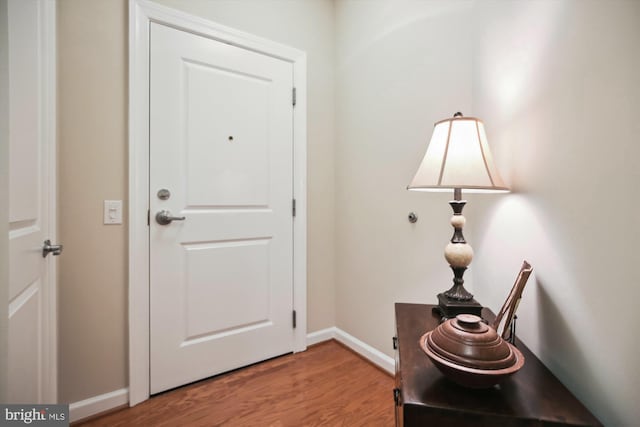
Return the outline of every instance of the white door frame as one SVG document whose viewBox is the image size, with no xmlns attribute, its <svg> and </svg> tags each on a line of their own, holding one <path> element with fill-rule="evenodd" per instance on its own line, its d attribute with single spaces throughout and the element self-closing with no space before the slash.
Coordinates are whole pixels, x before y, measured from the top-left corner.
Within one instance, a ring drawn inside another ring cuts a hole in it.
<svg viewBox="0 0 640 427">
<path fill-rule="evenodd" d="M 43 164 L 47 166 L 42 171 L 47 174 L 47 186 L 48 200 L 44 201 L 47 210 L 48 236 L 54 244 L 58 243 L 57 226 L 57 75 L 57 25 L 57 0 L 40 0 L 42 14 L 40 18 L 41 32 L 41 45 L 42 77 L 41 96 L 42 104 L 41 108 L 42 120 L 41 126 L 43 142 L 45 149 Z M 58 403 L 58 343 L 57 296 L 58 292 L 57 283 L 57 261 L 50 255 L 47 265 L 48 285 L 44 294 L 44 318 L 46 319 L 45 332 L 47 342 L 44 343 L 45 368 L 43 374 L 43 396 L 44 402 Z"/>
<path fill-rule="evenodd" d="M 201 18 L 163 6 L 148 0 L 129 0 L 129 405 L 133 406 L 149 398 L 149 341 L 150 337 L 149 314 L 149 229 L 148 225 L 149 195 L 149 29 L 151 21 L 291 62 L 294 70 L 293 82 L 296 89 L 296 105 L 293 110 L 294 172 L 293 193 L 296 200 L 296 215 L 294 219 L 293 306 L 297 313 L 297 327 L 294 332 L 294 352 L 306 350 L 306 139 L 306 56 L 305 52 L 223 26 Z"/>
</svg>

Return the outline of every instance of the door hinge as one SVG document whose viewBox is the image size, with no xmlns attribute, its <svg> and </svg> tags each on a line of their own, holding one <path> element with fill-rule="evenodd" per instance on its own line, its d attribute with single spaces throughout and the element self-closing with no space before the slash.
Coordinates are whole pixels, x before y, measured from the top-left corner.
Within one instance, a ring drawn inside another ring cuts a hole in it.
<svg viewBox="0 0 640 427">
<path fill-rule="evenodd" d="M 296 312 L 294 309 L 292 312 L 292 320 L 293 328 L 295 329 L 297 325 Z"/>
<path fill-rule="evenodd" d="M 296 199 L 292 199 L 292 216 L 295 217 L 296 215 Z"/>
<path fill-rule="evenodd" d="M 148 208 L 147 217 L 147 225 L 150 226 L 150 211 Z"/>
<path fill-rule="evenodd" d="M 296 106 L 297 98 L 297 92 L 295 87 L 293 87 L 292 90 L 292 105 L 295 106 Z"/>
</svg>

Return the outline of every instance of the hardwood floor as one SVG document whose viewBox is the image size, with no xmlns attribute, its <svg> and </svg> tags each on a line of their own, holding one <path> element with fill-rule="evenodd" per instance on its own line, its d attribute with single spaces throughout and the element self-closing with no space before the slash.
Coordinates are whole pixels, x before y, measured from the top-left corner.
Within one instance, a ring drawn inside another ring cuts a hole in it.
<svg viewBox="0 0 640 427">
<path fill-rule="evenodd" d="M 77 425 L 88 426 L 258 426 L 262 427 L 317 426 L 394 426 L 394 408 L 392 394 L 394 379 L 335 341 L 329 341 L 311 347 L 305 352 L 284 356 L 196 383 L 158 395 L 132 408 L 127 408 Z"/>
</svg>

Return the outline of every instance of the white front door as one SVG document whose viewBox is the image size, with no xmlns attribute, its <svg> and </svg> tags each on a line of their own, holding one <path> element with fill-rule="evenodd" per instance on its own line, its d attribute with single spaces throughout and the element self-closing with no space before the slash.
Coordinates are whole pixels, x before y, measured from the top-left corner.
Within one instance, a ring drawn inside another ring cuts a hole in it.
<svg viewBox="0 0 640 427">
<path fill-rule="evenodd" d="M 56 4 L 42 1 L 9 0 L 8 5 L 9 76 L 9 308 L 8 375 L 8 399 L 10 403 L 53 403 L 56 398 L 55 362 L 55 282 L 52 273 L 54 257 L 43 257 L 43 242 L 53 236 L 54 227 L 50 226 L 51 213 L 55 209 L 53 188 L 55 153 L 52 109 L 56 102 L 52 98 L 54 81 L 52 77 L 55 64 L 50 43 L 51 25 L 55 20 L 52 10 Z"/>
<path fill-rule="evenodd" d="M 293 68 L 289 62 L 152 22 L 150 37 L 150 351 L 150 391 L 155 393 L 294 350 L 293 308 L 293 229 L 292 206 L 293 182 L 293 108 L 292 104 Z M 178 219 L 162 225 L 156 217 L 162 211 Z"/>
</svg>

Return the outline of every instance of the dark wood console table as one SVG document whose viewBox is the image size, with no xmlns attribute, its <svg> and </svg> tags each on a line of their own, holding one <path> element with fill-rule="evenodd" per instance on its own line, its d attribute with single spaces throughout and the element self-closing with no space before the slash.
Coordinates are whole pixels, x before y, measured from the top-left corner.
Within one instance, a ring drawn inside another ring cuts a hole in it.
<svg viewBox="0 0 640 427">
<path fill-rule="evenodd" d="M 524 426 L 603 426 L 538 359 L 522 342 L 518 341 L 517 346 L 525 356 L 525 365 L 521 370 L 494 388 L 477 390 L 463 388 L 445 378 L 431 362 L 419 347 L 418 342 L 422 334 L 435 328 L 439 323 L 440 317 L 432 312 L 434 305 L 395 303 L 396 335 L 393 342 L 396 349 L 396 425 L 408 427 L 415 426 L 444 426 L 448 427 L 467 426 L 481 427 Z M 495 316 L 490 310 L 483 308 L 483 318 L 491 321 Z"/>
</svg>

